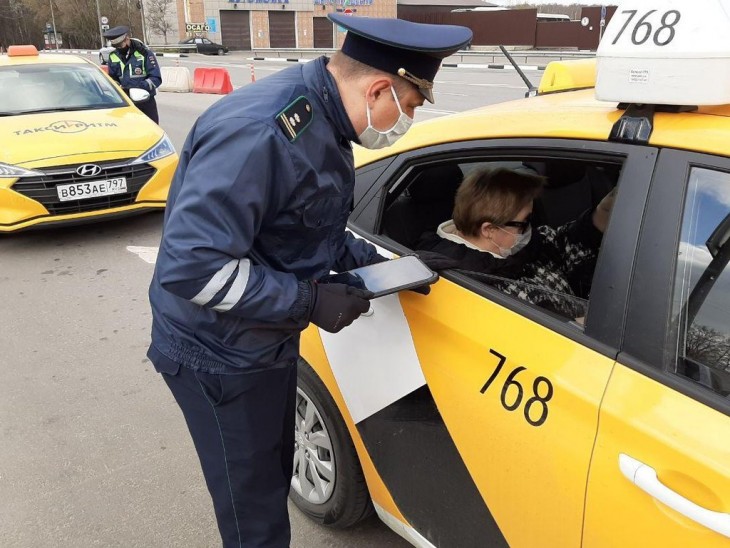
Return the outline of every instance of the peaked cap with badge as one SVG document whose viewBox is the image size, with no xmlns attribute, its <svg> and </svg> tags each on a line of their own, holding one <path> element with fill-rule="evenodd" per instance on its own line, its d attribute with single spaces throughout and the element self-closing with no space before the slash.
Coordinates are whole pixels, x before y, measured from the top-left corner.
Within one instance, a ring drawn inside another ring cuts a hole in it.
<svg viewBox="0 0 730 548">
<path fill-rule="evenodd" d="M 327 18 L 348 31 L 341 49 L 344 54 L 364 64 L 391 74 L 400 76 L 415 85 L 427 100 L 434 104 L 433 89 L 433 81 L 443 59 L 468 45 L 474 36 L 468 27 L 449 25 L 423 24 L 398 19 L 355 17 L 332 13 Z"/>
<path fill-rule="evenodd" d="M 123 41 L 126 36 L 130 34 L 130 28 L 127 26 L 118 26 L 108 30 L 103 33 L 103 37 L 109 40 L 111 44 L 116 46 Z"/>
</svg>

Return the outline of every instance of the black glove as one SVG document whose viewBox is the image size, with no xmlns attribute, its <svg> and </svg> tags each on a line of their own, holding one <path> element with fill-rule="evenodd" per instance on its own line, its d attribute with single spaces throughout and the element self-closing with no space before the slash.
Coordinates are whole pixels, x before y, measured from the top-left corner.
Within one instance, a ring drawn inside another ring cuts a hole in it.
<svg viewBox="0 0 730 548">
<path fill-rule="evenodd" d="M 436 272 L 439 272 L 443 270 L 450 269 L 459 268 L 459 261 L 445 255 L 436 252 L 428 251 L 416 251 L 415 253 L 418 258 L 432 270 Z"/>
<path fill-rule="evenodd" d="M 311 283 L 312 288 L 310 321 L 321 328 L 331 333 L 336 333 L 352 323 L 362 314 L 368 311 L 370 306 L 368 299 L 372 298 L 373 292 L 356 288 L 346 284 L 323 284 Z"/>
<path fill-rule="evenodd" d="M 388 261 L 389 259 L 381 255 L 376 253 L 372 260 L 367 264 L 369 265 L 376 264 Z"/>
</svg>

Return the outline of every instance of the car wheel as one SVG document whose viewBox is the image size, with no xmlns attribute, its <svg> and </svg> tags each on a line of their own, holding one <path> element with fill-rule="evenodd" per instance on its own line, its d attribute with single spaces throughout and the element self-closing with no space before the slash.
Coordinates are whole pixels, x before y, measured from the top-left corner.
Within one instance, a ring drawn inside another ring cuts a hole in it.
<svg viewBox="0 0 730 548">
<path fill-rule="evenodd" d="M 221 56 L 224 55 L 225 52 L 224 51 L 222 48 L 219 48 L 217 51 L 217 55 Z"/>
<path fill-rule="evenodd" d="M 306 361 L 300 359 L 298 369 L 298 384 L 296 402 L 294 470 L 291 485 L 290 498 L 301 511 L 319 524 L 342 529 L 351 526 L 372 514 L 373 508 L 363 473 L 354 447 L 345 424 L 334 401 L 321 381 Z"/>
</svg>

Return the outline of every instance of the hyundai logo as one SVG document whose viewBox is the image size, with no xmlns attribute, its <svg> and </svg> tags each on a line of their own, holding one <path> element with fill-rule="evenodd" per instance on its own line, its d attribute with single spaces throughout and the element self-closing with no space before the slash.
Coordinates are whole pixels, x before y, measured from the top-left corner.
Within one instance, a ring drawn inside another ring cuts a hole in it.
<svg viewBox="0 0 730 548">
<path fill-rule="evenodd" d="M 75 170 L 77 174 L 83 177 L 90 177 L 95 176 L 101 173 L 102 169 L 100 166 L 92 164 L 86 164 L 82 165 Z"/>
</svg>

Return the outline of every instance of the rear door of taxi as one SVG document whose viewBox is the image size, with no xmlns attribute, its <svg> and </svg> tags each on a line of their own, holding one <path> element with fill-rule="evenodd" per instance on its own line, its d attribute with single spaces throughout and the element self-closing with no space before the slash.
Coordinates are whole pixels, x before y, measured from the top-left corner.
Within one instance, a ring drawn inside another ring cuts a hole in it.
<svg viewBox="0 0 730 548">
<path fill-rule="evenodd" d="M 598 409 L 616 357 L 639 226 L 655 157 L 652 148 L 605 143 L 552 140 L 501 140 L 469 144 L 446 145 L 399 156 L 380 178 L 396 182 L 401 174 L 421 162 L 478 154 L 484 160 L 504 158 L 507 151 L 512 158 L 620 159 L 623 164 L 614 214 L 601 249 L 585 328 L 559 318 L 461 275 L 448 272 L 428 297 L 403 292 L 399 297 L 427 385 L 358 424 L 358 428 L 378 470 L 404 517 L 435 546 L 580 546 L 585 493 L 591 453 L 598 426 Z M 369 192 L 377 198 L 357 214 L 366 228 L 370 240 L 401 255 L 409 250 L 378 234 L 378 198 L 388 194 L 388 184 Z"/>
<path fill-rule="evenodd" d="M 628 312 L 624 349 L 613 372 L 601 408 L 598 433 L 587 492 L 584 546 L 618 546 L 709 547 L 730 545 L 730 267 L 730 159 L 673 150 L 663 150 L 660 155 L 645 217 Z"/>
</svg>

